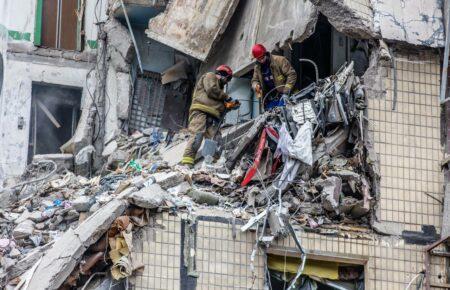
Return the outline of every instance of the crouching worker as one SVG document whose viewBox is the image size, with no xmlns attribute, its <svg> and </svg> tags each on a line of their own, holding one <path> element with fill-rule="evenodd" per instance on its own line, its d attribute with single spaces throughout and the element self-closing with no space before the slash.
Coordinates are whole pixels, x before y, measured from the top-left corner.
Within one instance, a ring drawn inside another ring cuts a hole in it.
<svg viewBox="0 0 450 290">
<path fill-rule="evenodd" d="M 284 98 L 289 96 L 293 90 L 297 79 L 297 75 L 296 72 L 288 60 L 282 56 L 273 55 L 261 44 L 255 44 L 252 48 L 252 54 L 256 61 L 253 77 L 251 81 L 254 90 L 258 98 L 263 98 L 267 95 L 266 99 L 261 99 L 265 110 L 280 106 L 284 106 Z"/>
<path fill-rule="evenodd" d="M 220 126 L 220 120 L 226 112 L 226 109 L 232 109 L 231 107 L 239 103 L 233 100 L 223 91 L 224 87 L 232 78 L 233 73 L 230 67 L 221 64 L 214 72 L 209 72 L 200 77 L 195 87 L 192 99 L 192 104 L 189 111 L 189 121 L 188 128 L 190 135 L 181 163 L 189 167 L 193 167 L 196 155 L 204 138 L 210 139 L 214 137 Z"/>
</svg>

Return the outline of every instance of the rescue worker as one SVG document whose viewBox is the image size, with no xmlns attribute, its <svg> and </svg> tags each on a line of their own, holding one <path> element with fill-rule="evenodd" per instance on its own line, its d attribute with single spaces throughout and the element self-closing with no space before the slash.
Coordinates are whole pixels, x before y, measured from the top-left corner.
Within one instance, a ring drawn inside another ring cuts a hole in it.
<svg viewBox="0 0 450 290">
<path fill-rule="evenodd" d="M 258 98 L 264 98 L 269 92 L 269 94 L 266 98 L 262 100 L 265 110 L 280 106 L 284 106 L 284 97 L 288 97 L 291 93 L 297 80 L 297 75 L 294 69 L 286 58 L 282 56 L 273 55 L 267 51 L 265 47 L 261 44 L 255 44 L 252 48 L 252 54 L 256 61 L 252 81 L 252 87 Z"/>
<path fill-rule="evenodd" d="M 231 110 L 240 105 L 239 102 L 232 100 L 223 90 L 224 86 L 232 79 L 233 71 L 226 65 L 222 65 L 216 68 L 215 72 L 209 72 L 204 74 L 198 81 L 194 89 L 192 104 L 189 111 L 189 120 L 188 129 L 191 134 L 187 143 L 181 163 L 190 167 L 194 166 L 195 157 L 204 137 L 208 139 L 213 138 L 219 128 L 218 128 L 220 120 L 223 117 L 227 110 Z"/>
</svg>

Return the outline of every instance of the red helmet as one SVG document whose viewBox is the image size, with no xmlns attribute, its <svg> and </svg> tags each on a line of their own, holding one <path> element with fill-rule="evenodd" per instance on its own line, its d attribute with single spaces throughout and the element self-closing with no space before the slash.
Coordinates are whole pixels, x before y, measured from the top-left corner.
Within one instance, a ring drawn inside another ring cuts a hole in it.
<svg viewBox="0 0 450 290">
<path fill-rule="evenodd" d="M 229 66 L 225 65 L 221 65 L 216 68 L 216 72 L 222 72 L 226 73 L 229 77 L 232 77 L 233 73 L 232 69 Z"/>
<path fill-rule="evenodd" d="M 252 53 L 253 57 L 257 59 L 263 57 L 266 53 L 267 51 L 265 47 L 261 44 L 254 44 L 252 48 Z"/>
</svg>

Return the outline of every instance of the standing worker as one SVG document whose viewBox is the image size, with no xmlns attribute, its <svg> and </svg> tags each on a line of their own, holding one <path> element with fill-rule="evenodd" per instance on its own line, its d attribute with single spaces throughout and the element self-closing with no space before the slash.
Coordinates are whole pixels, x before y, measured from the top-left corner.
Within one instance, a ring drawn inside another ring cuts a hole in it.
<svg viewBox="0 0 450 290">
<path fill-rule="evenodd" d="M 262 100 L 265 110 L 280 106 L 284 106 L 283 98 L 289 96 L 295 85 L 297 79 L 297 75 L 290 63 L 285 57 L 281 56 L 273 55 L 267 51 L 265 47 L 261 44 L 255 44 L 252 48 L 252 54 L 256 61 L 252 81 L 252 87 L 257 95 L 258 98 L 263 98 L 269 93 L 266 99 Z"/>
<path fill-rule="evenodd" d="M 230 110 L 240 105 L 238 101 L 233 101 L 223 90 L 224 86 L 232 79 L 233 71 L 226 65 L 220 65 L 215 71 L 215 73 L 211 72 L 205 73 L 198 81 L 195 87 L 192 100 L 192 104 L 189 111 L 189 123 L 188 128 L 190 135 L 181 163 L 193 168 L 196 154 L 200 147 L 204 137 L 211 140 L 219 129 L 220 119 L 226 114 L 226 110 Z"/>
</svg>

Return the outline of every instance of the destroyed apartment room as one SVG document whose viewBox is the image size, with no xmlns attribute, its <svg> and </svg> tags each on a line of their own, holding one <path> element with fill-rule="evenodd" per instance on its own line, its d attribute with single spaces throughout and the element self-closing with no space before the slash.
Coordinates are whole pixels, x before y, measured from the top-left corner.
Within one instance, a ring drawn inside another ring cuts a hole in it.
<svg viewBox="0 0 450 290">
<path fill-rule="evenodd" d="M 411 290 L 450 289 L 450 184 L 450 82 L 449 72 L 450 46 L 450 1 L 434 0 L 63 0 L 1 0 L 0 5 L 0 288 L 10 290 L 76 289 L 81 290 L 195 290 L 250 289 L 273 290 Z"/>
</svg>

